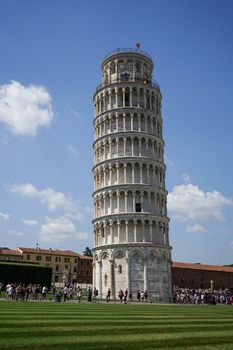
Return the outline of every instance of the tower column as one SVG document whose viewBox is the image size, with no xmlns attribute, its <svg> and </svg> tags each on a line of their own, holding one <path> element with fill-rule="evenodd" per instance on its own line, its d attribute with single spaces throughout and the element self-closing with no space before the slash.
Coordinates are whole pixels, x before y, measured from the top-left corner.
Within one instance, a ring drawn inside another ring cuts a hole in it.
<svg viewBox="0 0 233 350">
<path fill-rule="evenodd" d="M 134 222 L 134 241 L 136 244 L 137 240 L 137 224 L 138 223 Z"/>
<path fill-rule="evenodd" d="M 119 129 L 119 116 L 117 112 L 116 114 L 116 130 L 118 133 Z"/>
<path fill-rule="evenodd" d="M 140 171 L 140 184 L 144 183 L 143 182 L 143 169 L 142 164 L 139 165 Z"/>
<path fill-rule="evenodd" d="M 132 96 L 133 90 L 134 89 L 130 88 L 130 107 L 132 107 Z"/>
<path fill-rule="evenodd" d="M 144 263 L 144 291 L 147 290 L 147 261 L 145 258 Z"/>
<path fill-rule="evenodd" d="M 149 224 L 149 228 L 150 232 L 149 230 L 150 238 L 150 242 L 154 241 L 153 240 L 152 236 L 153 238 L 152 233 L 153 225 L 151 221 Z"/>
<path fill-rule="evenodd" d="M 128 222 L 127 220 L 125 224 L 126 228 L 126 242 L 128 242 Z"/>
<path fill-rule="evenodd" d="M 131 127 L 131 131 L 133 131 L 133 115 L 131 112 L 130 117 Z"/>
<path fill-rule="evenodd" d="M 99 269 L 99 292 L 100 298 L 103 298 L 102 291 L 102 261 L 98 261 Z"/>
<path fill-rule="evenodd" d="M 130 290 L 130 259 L 128 258 L 126 258 L 126 289 L 128 289 L 128 294 Z"/>
<path fill-rule="evenodd" d="M 124 108 L 125 106 L 125 90 L 123 87 L 122 91 L 123 99 L 123 103 L 122 104 Z"/>
<path fill-rule="evenodd" d="M 125 212 L 129 211 L 128 210 L 128 195 L 127 191 L 124 192 L 125 198 L 124 197 L 125 201 Z"/>
<path fill-rule="evenodd" d="M 116 108 L 118 108 L 118 90 L 116 87 L 115 91 L 116 101 Z"/>
<path fill-rule="evenodd" d="M 124 164 L 124 183 L 128 182 L 127 181 L 127 164 Z"/>
<path fill-rule="evenodd" d="M 125 158 L 126 155 L 126 138 L 123 139 L 124 145 L 124 149 L 123 154 Z"/>
</svg>

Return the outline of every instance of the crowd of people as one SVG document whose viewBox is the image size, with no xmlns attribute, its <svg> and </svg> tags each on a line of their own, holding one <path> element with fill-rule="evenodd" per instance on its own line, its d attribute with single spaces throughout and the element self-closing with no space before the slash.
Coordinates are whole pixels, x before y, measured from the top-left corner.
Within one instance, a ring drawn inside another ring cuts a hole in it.
<svg viewBox="0 0 233 350">
<path fill-rule="evenodd" d="M 89 302 L 97 303 L 99 300 L 99 293 L 96 287 L 92 289 L 90 285 L 87 289 L 83 289 L 79 286 L 71 285 L 66 285 L 62 288 L 58 288 L 54 285 L 49 287 L 45 285 L 41 286 L 40 284 L 24 284 L 15 282 L 6 284 L 0 282 L 0 291 L 4 293 L 7 300 L 17 300 L 26 301 L 31 300 L 44 301 L 48 300 L 61 301 L 67 302 L 65 301 L 75 300 L 79 302 L 86 300 Z M 173 303 L 180 304 L 228 304 L 228 305 L 233 303 L 233 297 L 231 291 L 228 289 L 223 289 L 211 291 L 210 289 L 192 289 L 175 287 L 173 291 Z M 132 292 L 127 289 L 124 291 L 120 289 L 118 293 L 119 303 L 125 303 L 136 301 L 139 303 L 153 302 L 147 290 L 144 291 L 138 290 L 134 297 L 133 296 Z M 117 301 L 112 297 L 112 293 L 109 287 L 106 292 L 105 297 L 106 302 Z"/>
<path fill-rule="evenodd" d="M 8 283 L 5 287 L 6 298 L 9 300 L 19 300 L 23 301 L 32 300 L 46 300 L 48 292 L 48 288 L 46 285 L 42 286 L 38 284 L 24 284 L 18 283 L 14 282 L 16 283 Z M 0 291 L 3 290 L 4 284 L 5 283 L 0 283 Z"/>
<path fill-rule="evenodd" d="M 179 304 L 213 304 L 211 305 L 220 304 L 232 304 L 233 300 L 232 295 L 229 289 L 227 289 L 221 290 L 223 289 L 211 291 L 210 289 L 196 289 L 180 288 L 176 287 L 175 289 L 174 287 L 173 298 L 173 302 Z"/>
<path fill-rule="evenodd" d="M 39 284 L 31 284 L 16 283 L 7 283 L 7 285 L 3 281 L 0 285 L 0 289 L 1 295 L 6 297 L 7 300 L 19 300 L 24 301 L 33 300 L 40 301 L 53 300 L 58 302 L 63 301 L 78 300 L 76 301 L 81 302 L 83 296 L 87 296 L 87 300 L 90 301 L 97 302 L 98 295 L 98 291 L 95 287 L 93 291 L 90 287 L 86 290 L 82 289 L 80 286 L 70 285 L 66 285 L 62 288 L 58 288 L 54 285 L 47 287 L 46 285 L 42 286 Z"/>
</svg>

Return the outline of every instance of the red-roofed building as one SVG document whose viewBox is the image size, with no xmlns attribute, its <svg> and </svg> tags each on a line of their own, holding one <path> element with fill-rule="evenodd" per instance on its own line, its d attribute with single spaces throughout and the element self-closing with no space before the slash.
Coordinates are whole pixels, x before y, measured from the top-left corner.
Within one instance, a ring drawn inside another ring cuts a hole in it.
<svg viewBox="0 0 233 350">
<path fill-rule="evenodd" d="M 52 282 L 65 283 L 73 283 L 79 280 L 80 272 L 82 270 L 83 282 L 87 283 L 91 283 L 92 279 L 92 257 L 90 263 L 90 258 L 81 255 L 75 252 L 68 250 L 47 249 L 35 248 L 18 247 L 17 249 L 23 256 L 23 260 L 32 263 L 36 263 L 40 265 L 48 267 L 52 267 Z M 91 272 L 88 266 L 89 264 L 91 267 Z M 82 264 L 84 268 L 86 269 L 82 268 Z"/>
<path fill-rule="evenodd" d="M 181 288 L 194 288 L 192 289 L 205 288 L 203 289 L 210 288 L 212 283 L 214 289 L 233 289 L 233 267 L 225 266 L 210 265 L 206 264 L 194 263 L 172 262 L 171 270 L 172 280 L 172 285 L 177 286 Z"/>
<path fill-rule="evenodd" d="M 81 283 L 85 283 L 92 284 L 92 273 L 93 269 L 92 265 L 93 259 L 92 257 L 88 256 L 79 255 L 78 263 L 77 282 Z"/>
<path fill-rule="evenodd" d="M 13 250 L 5 247 L 3 248 L 0 247 L 0 261 L 22 261 L 23 259 L 23 257 L 21 253 L 17 250 Z"/>
</svg>

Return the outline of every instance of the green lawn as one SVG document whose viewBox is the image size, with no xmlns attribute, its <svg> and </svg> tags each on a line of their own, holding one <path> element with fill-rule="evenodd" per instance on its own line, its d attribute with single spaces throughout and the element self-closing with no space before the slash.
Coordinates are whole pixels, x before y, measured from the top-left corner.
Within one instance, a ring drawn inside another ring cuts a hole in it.
<svg viewBox="0 0 233 350">
<path fill-rule="evenodd" d="M 169 305 L 134 305 L 92 304 L 37 302 L 8 302 L 0 301 L 0 349 L 49 350 L 61 350 L 118 349 L 130 350 L 165 349 L 197 349 L 201 350 L 208 349 L 233 349 L 233 306 Z"/>
</svg>

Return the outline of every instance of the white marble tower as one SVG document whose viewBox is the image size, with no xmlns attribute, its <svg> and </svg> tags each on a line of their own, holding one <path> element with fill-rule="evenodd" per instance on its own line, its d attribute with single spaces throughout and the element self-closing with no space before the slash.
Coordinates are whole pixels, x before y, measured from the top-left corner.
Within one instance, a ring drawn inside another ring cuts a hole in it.
<svg viewBox="0 0 233 350">
<path fill-rule="evenodd" d="M 153 61 L 147 53 L 137 49 L 119 49 L 107 55 L 102 62 L 102 83 L 98 86 L 94 95 L 94 165 L 93 169 L 94 183 L 93 199 L 94 203 L 94 211 L 93 286 L 97 287 L 100 296 L 104 298 L 109 287 L 116 298 L 120 289 L 131 291 L 134 298 L 138 289 L 148 291 L 150 299 L 155 302 L 171 302 L 171 248 L 169 244 L 169 219 L 167 215 L 167 193 L 165 185 L 164 143 L 162 133 L 161 101 L 162 97 L 159 85 L 152 79 Z"/>
</svg>

